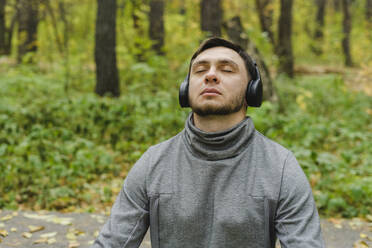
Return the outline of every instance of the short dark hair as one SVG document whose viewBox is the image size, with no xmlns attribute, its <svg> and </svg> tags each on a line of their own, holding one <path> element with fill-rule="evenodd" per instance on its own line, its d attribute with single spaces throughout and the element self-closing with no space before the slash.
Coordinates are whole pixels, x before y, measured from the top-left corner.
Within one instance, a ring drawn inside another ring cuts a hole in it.
<svg viewBox="0 0 372 248">
<path fill-rule="evenodd" d="M 238 53 L 243 60 L 245 64 L 246 69 L 251 79 L 256 79 L 258 75 L 256 75 L 256 64 L 254 61 L 242 47 L 227 40 L 220 38 L 216 37 L 212 37 L 212 38 L 207 39 L 202 42 L 197 50 L 193 55 L 190 62 L 190 69 L 192 64 L 192 63 L 196 57 L 204 51 L 210 48 L 217 47 L 226 47 L 231 49 Z"/>
</svg>

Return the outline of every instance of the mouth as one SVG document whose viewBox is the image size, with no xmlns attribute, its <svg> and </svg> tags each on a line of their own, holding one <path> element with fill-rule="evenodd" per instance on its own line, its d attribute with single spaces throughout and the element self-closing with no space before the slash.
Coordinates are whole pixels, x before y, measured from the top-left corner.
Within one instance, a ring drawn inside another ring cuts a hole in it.
<svg viewBox="0 0 372 248">
<path fill-rule="evenodd" d="M 214 88 L 208 88 L 204 89 L 201 93 L 201 95 L 209 96 L 220 95 L 222 94 L 216 89 Z"/>
</svg>

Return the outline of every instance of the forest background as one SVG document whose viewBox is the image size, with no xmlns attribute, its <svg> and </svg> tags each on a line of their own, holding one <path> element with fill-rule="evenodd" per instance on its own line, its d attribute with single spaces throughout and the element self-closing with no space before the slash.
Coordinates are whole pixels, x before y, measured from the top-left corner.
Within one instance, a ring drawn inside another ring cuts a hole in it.
<svg viewBox="0 0 372 248">
<path fill-rule="evenodd" d="M 293 151 L 309 179 L 320 213 L 325 216 L 366 217 L 372 210 L 372 0 L 366 0 L 173 0 L 52 0 L 0 0 L 0 209 L 40 209 L 66 211 L 108 212 L 129 169 L 148 147 L 173 136 L 182 130 L 189 109 L 181 109 L 178 104 L 178 88 L 187 73 L 190 56 L 205 37 L 213 35 L 228 38 L 242 45 L 257 61 L 262 72 L 265 85 L 265 100 L 261 108 L 249 108 L 248 112 L 260 132 Z"/>
</svg>

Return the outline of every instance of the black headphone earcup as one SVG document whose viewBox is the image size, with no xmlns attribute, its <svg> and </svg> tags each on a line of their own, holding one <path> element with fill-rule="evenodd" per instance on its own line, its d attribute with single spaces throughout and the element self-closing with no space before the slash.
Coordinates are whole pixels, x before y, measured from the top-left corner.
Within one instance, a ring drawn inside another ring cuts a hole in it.
<svg viewBox="0 0 372 248">
<path fill-rule="evenodd" d="M 190 107 L 189 103 L 188 94 L 189 83 L 188 82 L 188 75 L 182 83 L 181 83 L 179 91 L 179 102 L 180 106 L 184 108 L 189 107 Z"/>
<path fill-rule="evenodd" d="M 260 78 L 256 80 L 251 80 L 248 84 L 247 90 L 246 93 L 246 99 L 248 106 L 255 107 L 260 107 L 262 103 L 263 91 L 262 83 L 260 79 Z"/>
</svg>

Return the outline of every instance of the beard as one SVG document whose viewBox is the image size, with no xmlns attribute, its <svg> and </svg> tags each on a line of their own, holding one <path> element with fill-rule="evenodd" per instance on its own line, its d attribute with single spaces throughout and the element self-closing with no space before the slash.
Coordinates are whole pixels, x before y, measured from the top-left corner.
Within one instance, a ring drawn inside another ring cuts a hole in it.
<svg viewBox="0 0 372 248">
<path fill-rule="evenodd" d="M 228 115 L 240 111 L 243 107 L 245 103 L 244 95 L 240 94 L 239 96 L 231 99 L 225 104 L 218 105 L 218 104 L 209 103 L 201 104 L 195 103 L 192 101 L 190 102 L 190 106 L 193 112 L 200 116 L 219 115 Z"/>
</svg>

